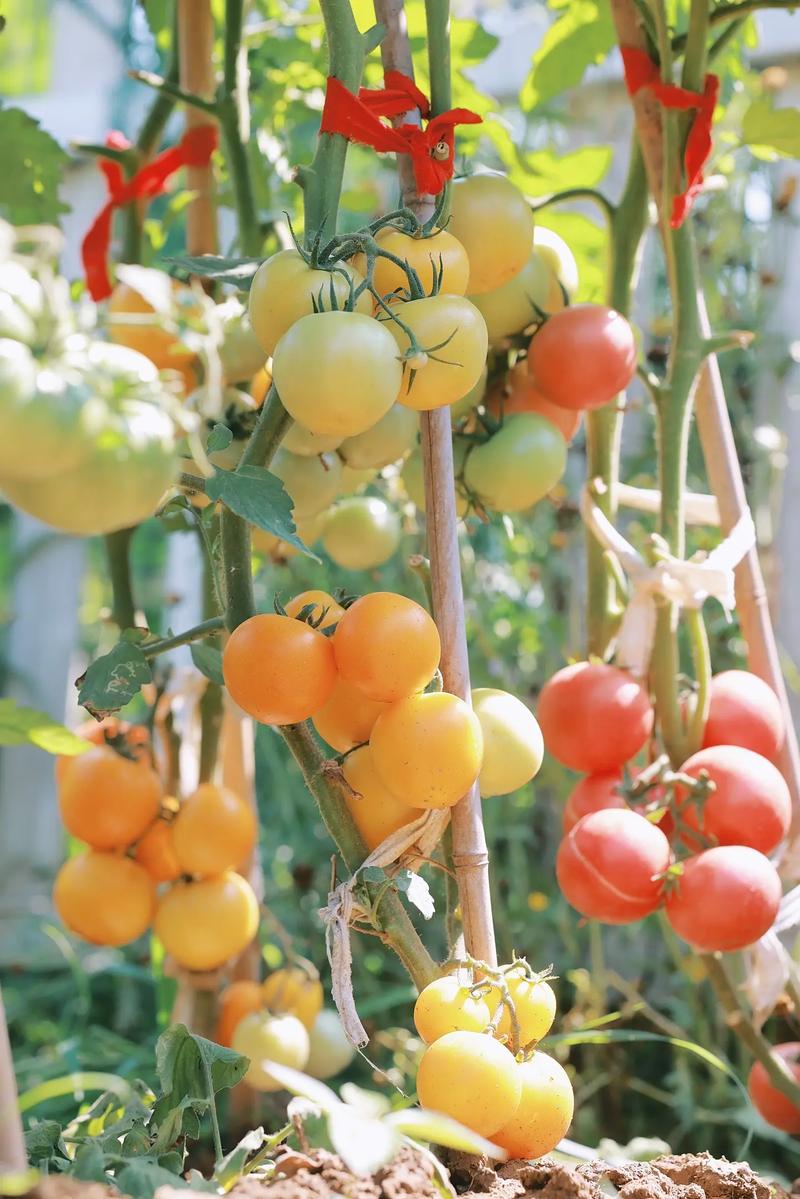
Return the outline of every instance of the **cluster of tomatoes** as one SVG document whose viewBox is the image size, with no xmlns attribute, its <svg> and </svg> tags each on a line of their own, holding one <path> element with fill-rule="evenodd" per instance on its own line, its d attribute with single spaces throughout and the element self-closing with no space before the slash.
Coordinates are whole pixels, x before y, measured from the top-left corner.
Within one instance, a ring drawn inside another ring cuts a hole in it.
<svg viewBox="0 0 800 1199">
<path fill-rule="evenodd" d="M 557 856 L 557 877 L 564 896 L 584 916 L 615 924 L 627 924 L 649 915 L 662 905 L 672 929 L 699 952 L 736 951 L 754 943 L 772 926 L 782 897 L 778 873 L 768 857 L 788 833 L 792 805 L 786 783 L 773 761 L 785 736 L 779 701 L 767 684 L 745 671 L 728 671 L 713 677 L 703 747 L 674 772 L 657 774 L 639 793 L 645 804 L 637 812 L 626 800 L 622 769 L 647 746 L 655 719 L 646 689 L 627 673 L 601 663 L 580 662 L 560 670 L 542 689 L 538 713 L 548 750 L 563 764 L 586 775 L 572 791 L 564 812 L 564 837 Z M 631 799 L 638 793 L 635 775 L 628 790 Z"/>
<path fill-rule="evenodd" d="M 109 720 L 85 734 L 95 744 L 79 755 L 57 760 L 58 807 L 66 830 L 85 845 L 60 868 L 54 884 L 54 904 L 65 926 L 85 940 L 97 945 L 120 946 L 134 941 L 152 927 L 166 949 L 180 966 L 193 971 L 213 971 L 248 946 L 258 930 L 259 906 L 249 882 L 235 870 L 246 862 L 255 847 L 257 829 L 254 814 L 244 800 L 228 788 L 205 782 L 181 803 L 165 794 L 162 782 L 152 763 L 144 729 Z"/>
<path fill-rule="evenodd" d="M 574 1098 L 569 1076 L 556 1060 L 536 1047 L 553 1025 L 557 1002 L 547 972 L 535 974 L 524 959 L 496 969 L 483 966 L 475 972 L 472 963 L 429 983 L 419 994 L 414 1010 L 415 1028 L 427 1046 L 419 1062 L 417 1088 L 420 1105 L 447 1115 L 505 1149 L 512 1158 L 529 1159 L 549 1153 L 565 1135 L 573 1116 Z"/>
<path fill-rule="evenodd" d="M 525 784 L 538 772 L 544 750 L 536 719 L 514 695 L 492 689 L 475 689 L 472 707 L 454 694 L 428 688 L 437 675 L 442 644 L 434 621 L 422 606 L 402 595 L 383 592 L 367 593 L 344 608 L 326 593 L 308 592 L 294 598 L 282 613 L 254 615 L 231 634 L 223 652 L 223 673 L 230 695 L 250 716 L 267 725 L 291 725 L 311 718 L 321 737 L 344 757 L 343 772 L 352 792 L 351 811 L 368 847 L 372 848 L 391 832 L 419 817 L 422 809 L 452 807 L 478 780 L 483 796 L 504 794 Z"/>
</svg>

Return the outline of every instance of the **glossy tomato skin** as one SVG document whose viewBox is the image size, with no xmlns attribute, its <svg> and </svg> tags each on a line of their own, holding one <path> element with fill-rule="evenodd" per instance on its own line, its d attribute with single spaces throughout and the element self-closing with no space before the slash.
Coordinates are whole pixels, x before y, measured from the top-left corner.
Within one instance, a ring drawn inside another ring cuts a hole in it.
<svg viewBox="0 0 800 1199">
<path fill-rule="evenodd" d="M 579 662 L 559 670 L 542 688 L 537 713 L 547 751 L 569 769 L 591 774 L 616 770 L 643 749 L 652 731 L 654 715 L 647 692 L 641 684 L 628 673 L 602 663 Z"/>
<path fill-rule="evenodd" d="M 575 786 L 569 796 L 563 812 L 562 824 L 564 834 L 568 833 L 582 817 L 596 811 L 611 809 L 627 809 L 629 806 L 618 790 L 622 780 L 622 771 L 610 771 L 585 776 Z"/>
<path fill-rule="evenodd" d="M 555 231 L 537 223 L 534 230 L 534 253 L 549 266 L 552 278 L 551 289 L 551 299 L 555 298 L 556 293 L 563 303 L 563 289 L 570 298 L 575 297 L 579 284 L 579 272 L 575 257 L 568 245 Z M 548 307 L 548 311 L 556 311 L 557 307 Z"/>
<path fill-rule="evenodd" d="M 510 1158 L 525 1160 L 536 1159 L 552 1151 L 565 1135 L 571 1123 L 574 1111 L 574 1092 L 567 1073 L 555 1059 L 537 1050 L 528 1060 L 517 1064 L 517 1070 L 521 1083 L 521 1095 L 518 1107 L 509 1122 L 492 1135 L 493 1141 L 508 1152 Z"/>
<path fill-rule="evenodd" d="M 463 244 L 469 259 L 470 271 L 467 289 L 468 295 L 486 293 L 501 286 L 520 272 L 529 260 L 534 233 L 534 221 L 531 209 L 521 192 L 503 175 L 485 173 L 454 181 L 451 190 L 451 214 L 448 230 Z"/>
<path fill-rule="evenodd" d="M 333 1077 L 346 1069 L 355 1056 L 355 1050 L 348 1039 L 340 1020 L 338 1012 L 332 1009 L 323 1009 L 318 1015 L 314 1024 L 309 1031 L 309 1055 L 304 1071 L 315 1078 L 324 1080 Z"/>
<path fill-rule="evenodd" d="M 566 467 L 567 451 L 564 438 L 554 424 L 540 414 L 523 413 L 511 417 L 484 443 L 476 446 L 467 456 L 464 469 L 464 482 L 467 488 L 476 494 L 481 504 L 492 511 L 509 513 L 527 510 L 544 497 L 560 480 Z"/>
<path fill-rule="evenodd" d="M 338 674 L 373 700 L 390 703 L 422 690 L 430 681 L 439 665 L 441 644 L 437 628 L 429 613 L 412 599 L 389 592 L 374 592 L 363 596 L 347 609 L 332 639 Z"/>
<path fill-rule="evenodd" d="M 313 313 L 315 302 L 322 292 L 323 307 L 330 308 L 330 291 L 332 286 L 338 303 L 342 308 L 347 301 L 351 280 L 354 288 L 364 281 L 360 273 L 347 263 L 337 264 L 341 268 L 333 272 L 310 268 L 295 249 L 286 249 L 278 252 L 263 262 L 253 277 L 249 294 L 249 320 L 266 356 L 274 355 L 277 344 L 290 327 L 303 317 Z M 356 303 L 356 311 L 369 316 L 372 311 L 372 296 L 365 290 Z"/>
<path fill-rule="evenodd" d="M 506 974 L 506 983 L 514 1005 L 519 1029 L 519 1043 L 522 1048 L 541 1040 L 549 1031 L 554 1021 L 557 1007 L 555 993 L 547 980 L 536 981 L 527 976 L 524 968 L 520 967 Z M 509 1044 L 512 1033 L 511 1017 L 505 1005 L 495 1035 L 506 1038 Z M 486 997 L 494 1015 L 501 1001 L 499 991 L 495 990 Z"/>
<path fill-rule="evenodd" d="M 758 753 L 774 761 L 781 749 L 785 738 L 785 723 L 780 701 L 770 686 L 751 672 L 740 670 L 729 670 L 714 676 L 711 681 L 709 712 L 703 735 L 703 746 L 726 745 L 740 746 Z"/>
<path fill-rule="evenodd" d="M 800 1108 L 794 1104 L 773 1085 L 762 1063 L 756 1060 L 749 1073 L 747 1083 L 749 1095 L 754 1106 L 761 1116 L 772 1126 L 792 1135 L 800 1135 Z M 788 1066 L 796 1081 L 800 1084 L 800 1042 L 788 1042 L 772 1046 L 771 1053 L 773 1057 L 781 1058 Z"/>
<path fill-rule="evenodd" d="M 367 742 L 376 719 L 385 708 L 387 704 L 369 698 L 361 690 L 339 676 L 326 704 L 312 717 L 315 728 L 324 741 L 339 753 L 347 753 L 357 745 Z"/>
<path fill-rule="evenodd" d="M 627 387 L 636 372 L 637 354 L 633 331 L 626 318 L 614 310 L 601 305 L 582 304 L 573 306 L 551 316 L 532 338 L 528 354 L 529 368 L 539 390 L 552 402 L 571 410 L 594 409 L 607 403 Z"/>
<path fill-rule="evenodd" d="M 257 825 L 254 811 L 238 794 L 229 788 L 204 782 L 182 804 L 172 827 L 172 839 L 174 851 L 183 873 L 199 877 L 209 877 L 244 865 L 255 845 L 257 836 Z"/>
<path fill-rule="evenodd" d="M 483 316 L 466 297 L 441 294 L 398 304 L 395 309 L 397 316 L 413 332 L 420 349 L 430 353 L 426 364 L 413 371 L 409 362 L 405 362 L 398 403 L 418 411 L 428 411 L 457 402 L 477 383 L 484 369 L 488 347 L 488 337 Z M 395 321 L 387 320 L 386 324 L 401 354 L 405 355 L 411 345 L 408 335 Z"/>
<path fill-rule="evenodd" d="M 272 372 L 275 386 L 287 411 L 306 428 L 317 434 L 350 437 L 364 432 L 384 416 L 399 396 L 403 380 L 396 340 L 384 324 L 359 312 L 327 311 L 303 317 L 288 329 L 275 349 Z"/>
<path fill-rule="evenodd" d="M 413 808 L 388 788 L 378 774 L 369 744 L 362 745 L 347 756 L 342 767 L 343 773 L 349 789 L 345 796 L 347 807 L 368 849 L 372 851 L 386 838 L 403 827 L 419 819 L 421 814 L 418 808 Z"/>
<path fill-rule="evenodd" d="M 157 774 L 148 764 L 123 757 L 110 747 L 101 744 L 76 757 L 65 773 L 59 791 L 59 807 L 62 820 L 68 831 L 98 850 L 124 850 L 140 837 L 158 816 L 164 788 Z"/>
<path fill-rule="evenodd" d="M 544 746 L 540 728 L 532 712 L 516 697 L 507 692 L 493 688 L 477 688 L 472 690 L 472 707 L 481 725 L 484 749 L 479 784 L 482 798 L 508 794 L 527 784 L 538 772 L 543 761 Z"/>
<path fill-rule="evenodd" d="M 340 454 L 346 464 L 356 470 L 373 469 L 379 470 L 399 460 L 409 453 L 416 442 L 419 430 L 419 421 L 414 411 L 400 404 L 395 404 L 374 426 L 356 437 L 344 440 L 340 447 Z"/>
<path fill-rule="evenodd" d="M 262 994 L 265 1006 L 273 1013 L 288 1013 L 296 1017 L 306 1029 L 311 1029 L 322 1007 L 324 996 L 322 985 L 318 978 L 313 978 L 304 970 L 298 967 L 284 967 L 269 973 L 262 985 Z"/>
<path fill-rule="evenodd" d="M 400 520 L 395 510 L 377 496 L 350 496 L 342 499 L 331 508 L 325 519 L 321 539 L 323 548 L 336 565 L 346 570 L 370 570 L 382 565 L 392 557 L 399 546 L 401 534 Z"/>
<path fill-rule="evenodd" d="M 422 989 L 416 1001 L 413 1016 L 414 1024 L 419 1035 L 428 1045 L 452 1031 L 468 1031 L 480 1033 L 486 1029 L 491 1019 L 491 1011 L 485 998 L 472 995 L 470 986 L 462 984 L 456 975 L 446 975 L 434 980 Z"/>
<path fill-rule="evenodd" d="M 581 915 L 610 924 L 627 924 L 651 914 L 661 904 L 663 881 L 660 877 L 667 869 L 670 859 L 670 844 L 659 828 L 635 812 L 611 809 L 597 811 L 582 818 L 563 839 L 557 853 L 556 872 L 560 888 L 566 899 Z"/>
<path fill-rule="evenodd" d="M 781 884 L 777 872 L 767 858 L 750 847 L 733 845 L 713 847 L 685 861 L 678 885 L 666 898 L 666 916 L 673 930 L 699 952 L 731 952 L 742 949 L 758 940 L 773 924 L 781 900 Z"/>
<path fill-rule="evenodd" d="M 370 745 L 376 769 L 385 786 L 406 802 L 417 808 L 436 808 L 451 807 L 468 792 L 478 778 L 482 762 L 483 740 L 480 723 L 470 707 L 456 696 L 444 692 L 414 694 L 391 705 L 377 719 L 370 737 Z"/>
<path fill-rule="evenodd" d="M 204 971 L 215 970 L 245 949 L 257 933 L 259 918 L 258 902 L 251 887 L 243 877 L 230 870 L 223 874 L 196 881 L 180 881 L 173 884 L 160 900 L 155 916 L 154 930 L 167 952 L 173 956 L 178 964 L 189 970 Z"/>
<path fill-rule="evenodd" d="M 181 866 L 176 856 L 172 839 L 172 826 L 163 819 L 157 819 L 139 840 L 134 853 L 135 860 L 144 868 L 155 883 L 173 882 L 181 875 Z"/>
<path fill-rule="evenodd" d="M 417 1078 L 417 1091 L 421 1106 L 448 1115 L 480 1135 L 489 1137 L 511 1119 L 519 1104 L 522 1090 L 516 1062 L 508 1049 L 486 1034 L 468 1031 L 454 1031 L 437 1038 L 425 1051 L 420 1062 Z"/>
<path fill-rule="evenodd" d="M 245 1076 L 246 1083 L 255 1090 L 262 1092 L 272 1092 L 282 1089 L 282 1084 L 269 1073 L 269 1061 L 299 1070 L 305 1068 L 309 1055 L 309 1039 L 307 1030 L 297 1018 L 290 1014 L 272 1016 L 265 1012 L 255 1012 L 244 1016 L 233 1033 L 231 1048 L 249 1059 L 250 1063 Z"/>
<path fill-rule="evenodd" d="M 426 294 L 431 294 L 435 278 L 442 272 L 439 291 L 446 294 L 465 295 L 470 267 L 465 248 L 449 230 L 437 229 L 429 237 L 417 237 L 388 226 L 379 230 L 375 236 L 378 245 L 384 250 L 407 262 L 417 273 Z M 409 287 L 408 277 L 402 267 L 388 259 L 379 257 L 375 260 L 373 283 L 380 295 L 407 292 Z M 354 263 L 362 274 L 367 266 L 362 254 Z"/>
<path fill-rule="evenodd" d="M 511 368 L 505 380 L 494 386 L 487 397 L 486 406 L 489 415 L 499 420 L 524 412 L 538 413 L 556 426 L 569 445 L 580 427 L 582 416 L 581 411 L 574 412 L 552 403 L 537 389 L 524 361 Z"/>
<path fill-rule="evenodd" d="M 564 301 L 559 288 L 552 289 L 552 273 L 547 263 L 538 255 L 532 254 L 520 272 L 497 289 L 471 296 L 471 300 L 482 314 L 486 323 L 490 346 L 497 346 L 509 338 L 538 323 L 540 311 L 547 313 L 557 311 L 564 307 Z"/>
<path fill-rule="evenodd" d="M 302 457 L 313 457 L 336 450 L 341 445 L 343 438 L 338 434 L 320 434 L 314 433 L 295 421 L 291 426 L 281 442 L 281 449 Z"/>
<path fill-rule="evenodd" d="M 771 853 L 787 835 L 791 818 L 791 796 L 787 785 L 778 768 L 761 755 L 739 746 L 718 745 L 703 749 L 690 757 L 681 767 L 681 772 L 697 779 L 704 771 L 715 785 L 715 789 L 700 806 L 692 802 L 687 791 L 683 788 L 677 793 L 683 820 L 691 829 L 697 829 L 721 845 L 746 845 L 765 854 Z"/>
<path fill-rule="evenodd" d="M 90 849 L 69 859 L 60 869 L 55 879 L 53 893 L 54 906 L 64 924 L 74 933 L 92 944 L 116 947 L 132 942 L 142 936 L 151 923 L 155 908 L 155 891 L 149 875 L 139 864 L 122 855 Z"/>
<path fill-rule="evenodd" d="M 312 716 L 328 700 L 336 681 L 336 667 L 330 639 L 303 622 L 278 614 L 263 614 L 252 617 L 238 626 L 230 636 L 223 652 L 223 673 L 230 695 L 242 709 L 261 723 L 278 725 L 298 723 Z"/>
<path fill-rule="evenodd" d="M 265 1006 L 260 983 L 253 980 L 236 980 L 222 991 L 219 998 L 217 1023 L 214 1038 L 218 1044 L 230 1047 L 235 1029 L 245 1016 L 261 1010 Z"/>
</svg>

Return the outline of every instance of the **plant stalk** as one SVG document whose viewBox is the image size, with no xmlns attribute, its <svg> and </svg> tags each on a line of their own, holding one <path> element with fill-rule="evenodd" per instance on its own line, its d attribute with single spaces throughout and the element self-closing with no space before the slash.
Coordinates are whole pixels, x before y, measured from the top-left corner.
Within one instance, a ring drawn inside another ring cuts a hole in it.
<svg viewBox="0 0 800 1199">
<path fill-rule="evenodd" d="M 111 620 L 122 630 L 135 627 L 136 622 L 136 608 L 132 583 L 131 556 L 131 545 L 136 527 L 114 531 L 106 535 L 105 541 L 112 592 Z"/>
</svg>

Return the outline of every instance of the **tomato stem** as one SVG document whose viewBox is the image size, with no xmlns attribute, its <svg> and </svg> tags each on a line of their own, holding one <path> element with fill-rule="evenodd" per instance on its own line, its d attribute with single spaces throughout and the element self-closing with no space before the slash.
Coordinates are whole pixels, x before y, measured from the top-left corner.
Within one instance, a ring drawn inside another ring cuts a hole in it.
<svg viewBox="0 0 800 1199">
<path fill-rule="evenodd" d="M 218 632 L 224 628 L 224 619 L 220 616 L 213 616 L 179 634 L 142 645 L 141 649 L 145 657 L 149 659 L 174 649 L 208 637 Z"/>
<path fill-rule="evenodd" d="M 105 541 L 112 591 L 112 600 L 111 619 L 122 630 L 134 627 L 136 623 L 136 607 L 132 588 L 131 545 L 136 529 L 135 527 L 115 531 L 106 535 Z"/>
</svg>

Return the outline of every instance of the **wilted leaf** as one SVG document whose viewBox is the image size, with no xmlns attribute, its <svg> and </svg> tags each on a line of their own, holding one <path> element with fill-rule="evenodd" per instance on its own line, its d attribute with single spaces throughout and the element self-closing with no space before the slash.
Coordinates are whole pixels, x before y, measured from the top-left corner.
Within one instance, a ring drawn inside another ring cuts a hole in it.
<svg viewBox="0 0 800 1199">
<path fill-rule="evenodd" d="M 141 649 L 130 640 L 123 638 L 111 651 L 95 660 L 75 683 L 79 688 L 78 702 L 98 719 L 118 711 L 137 695 L 142 686 L 152 681 L 151 668 Z"/>
<path fill-rule="evenodd" d="M 10 746 L 30 743 L 51 754 L 66 755 L 75 755 L 85 752 L 90 746 L 86 741 L 78 737 L 64 726 L 43 713 L 31 708 L 18 705 L 14 699 L 0 699 L 0 745 Z"/>
<path fill-rule="evenodd" d="M 368 1176 L 394 1159 L 402 1145 L 401 1133 L 387 1122 L 363 1115 L 347 1105 L 339 1104 L 328 1113 L 328 1130 L 334 1149 L 353 1173 Z"/>
</svg>

